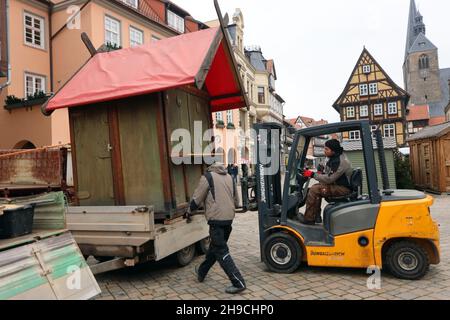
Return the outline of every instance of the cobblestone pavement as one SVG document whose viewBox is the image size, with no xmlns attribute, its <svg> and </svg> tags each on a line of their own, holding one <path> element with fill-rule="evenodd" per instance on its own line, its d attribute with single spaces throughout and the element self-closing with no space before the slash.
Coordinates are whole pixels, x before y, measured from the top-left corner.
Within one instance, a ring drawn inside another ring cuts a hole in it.
<svg viewBox="0 0 450 320">
<path fill-rule="evenodd" d="M 389 274 L 382 272 L 381 290 L 369 290 L 366 285 L 368 277 L 365 270 L 355 269 L 301 267 L 296 273 L 288 275 L 269 273 L 264 264 L 260 261 L 258 240 L 257 213 L 238 214 L 230 241 L 231 253 L 246 280 L 248 288 L 241 296 L 231 296 L 224 293 L 224 288 L 230 284 L 218 264 L 212 269 L 205 282 L 201 284 L 196 282 L 192 267 L 202 262 L 202 257 L 197 257 L 192 264 L 184 268 L 177 268 L 171 260 L 142 265 L 132 269 L 120 270 L 100 275 L 96 277 L 103 293 L 96 299 L 107 299 L 196 300 L 200 299 L 223 300 L 244 299 L 253 300 L 258 299 L 280 300 L 342 299 L 357 300 L 366 299 L 373 300 L 420 299 L 450 299 L 450 196 L 436 196 L 432 211 L 433 218 L 440 223 L 441 239 L 441 263 L 437 266 L 431 266 L 428 274 L 424 279 L 417 281 L 398 280 Z"/>
</svg>

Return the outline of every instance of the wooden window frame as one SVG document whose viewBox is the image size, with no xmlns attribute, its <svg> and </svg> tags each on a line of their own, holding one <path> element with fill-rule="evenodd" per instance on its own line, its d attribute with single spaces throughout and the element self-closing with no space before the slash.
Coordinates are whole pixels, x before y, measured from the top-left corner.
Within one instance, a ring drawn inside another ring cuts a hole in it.
<svg viewBox="0 0 450 320">
<path fill-rule="evenodd" d="M 360 117 L 369 117 L 369 106 L 367 105 L 364 105 L 360 106 Z M 366 111 L 364 115 L 362 111 L 362 110 L 365 109 Z"/>
<path fill-rule="evenodd" d="M 383 104 L 374 104 L 373 111 L 374 116 L 383 116 L 384 114 L 384 109 L 383 111 L 384 107 Z M 381 105 L 381 114 L 377 114 L 377 107 L 380 107 Z"/>
<path fill-rule="evenodd" d="M 108 42 L 112 44 L 116 44 L 119 48 L 121 46 L 122 42 L 121 21 L 111 16 L 107 15 L 105 15 L 104 22 L 105 35 L 105 39 L 104 43 L 107 44 L 108 44 Z M 108 37 L 107 36 L 108 32 L 114 33 L 114 31 L 110 30 L 107 29 L 107 25 L 106 24 L 107 20 L 118 23 L 118 31 L 117 35 L 118 37 L 118 43 L 113 43 L 112 41 L 108 41 Z"/>
<path fill-rule="evenodd" d="M 45 33 L 46 28 L 45 27 L 45 18 L 27 11 L 24 11 L 23 16 L 23 24 L 24 40 L 24 44 L 27 46 L 39 49 L 45 50 L 46 48 L 45 44 L 46 40 Z M 41 41 L 41 45 L 39 45 L 35 44 L 35 32 L 39 32 L 40 40 Z M 32 32 L 32 42 L 27 41 L 27 28 L 29 28 Z M 39 20 L 40 22 L 40 27 L 38 30 L 34 25 L 35 20 Z M 26 21 L 27 17 L 31 18 L 32 26 L 27 26 Z"/>
<path fill-rule="evenodd" d="M 143 45 L 145 40 L 143 39 L 145 39 L 144 35 L 144 31 L 141 30 L 133 26 L 131 26 L 129 27 L 130 47 L 140 46 L 138 45 Z M 139 43 L 133 40 L 133 34 L 138 34 L 136 33 L 140 33 L 141 37 L 141 42 Z M 134 45 L 132 44 L 135 43 Z"/>
<path fill-rule="evenodd" d="M 396 102 L 389 102 L 388 105 L 388 114 L 390 115 L 394 115 L 398 114 L 398 103 Z M 391 108 L 393 105 L 394 103 L 395 105 L 395 112 L 391 112 Z"/>
<path fill-rule="evenodd" d="M 362 96 L 367 96 L 369 95 L 369 91 L 368 86 L 367 84 L 360 84 L 359 87 L 359 95 Z"/>
<path fill-rule="evenodd" d="M 351 106 L 346 108 L 346 114 L 347 118 L 355 118 L 356 113 L 355 112 L 355 107 L 353 106 Z"/>
<path fill-rule="evenodd" d="M 24 72 L 24 97 L 28 99 L 28 96 L 33 95 L 39 91 L 46 93 L 46 78 L 45 76 L 32 73 L 28 72 Z M 33 92 L 28 92 L 27 83 L 27 77 L 31 77 L 32 78 L 32 82 Z M 40 79 L 41 81 L 41 86 L 42 90 L 36 90 L 36 79 Z"/>
</svg>

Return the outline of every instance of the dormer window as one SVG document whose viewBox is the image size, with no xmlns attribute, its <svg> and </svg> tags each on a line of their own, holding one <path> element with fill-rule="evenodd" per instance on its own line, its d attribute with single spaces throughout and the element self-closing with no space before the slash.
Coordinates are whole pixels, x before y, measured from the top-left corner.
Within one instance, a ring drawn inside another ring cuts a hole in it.
<svg viewBox="0 0 450 320">
<path fill-rule="evenodd" d="M 138 9 L 138 0 L 123 0 L 121 1 L 128 5 L 136 9 Z"/>
<path fill-rule="evenodd" d="M 180 16 L 169 10 L 167 10 L 167 17 L 168 25 L 174 29 L 181 33 L 184 33 L 185 31 L 185 23 L 184 18 Z"/>
</svg>

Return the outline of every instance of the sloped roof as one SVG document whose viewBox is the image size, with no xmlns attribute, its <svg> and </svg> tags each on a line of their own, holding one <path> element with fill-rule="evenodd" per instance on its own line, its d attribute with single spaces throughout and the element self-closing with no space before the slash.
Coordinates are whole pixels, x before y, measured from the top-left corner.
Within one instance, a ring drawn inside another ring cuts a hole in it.
<svg viewBox="0 0 450 320">
<path fill-rule="evenodd" d="M 444 123 L 446 122 L 446 116 L 439 116 L 435 117 L 431 117 L 429 121 L 429 125 L 432 126 Z"/>
<path fill-rule="evenodd" d="M 407 121 L 427 120 L 430 118 L 429 113 L 429 106 L 427 105 L 413 105 L 408 107 L 409 111 L 409 113 L 407 116 Z"/>
<path fill-rule="evenodd" d="M 266 66 L 266 60 L 263 55 L 261 51 L 256 50 L 252 50 L 250 51 L 246 51 L 246 55 L 248 56 L 249 60 L 249 61 L 252 65 L 257 71 L 267 71 Z"/>
<path fill-rule="evenodd" d="M 363 149 L 362 146 L 362 140 L 345 140 L 342 142 L 342 146 L 344 149 L 344 151 L 358 151 Z M 389 137 L 391 138 L 383 138 L 383 141 L 384 149 L 393 149 L 397 148 L 397 143 L 395 138 Z M 375 139 L 373 139 L 373 145 L 375 149 L 378 149 L 378 147 Z"/>
<path fill-rule="evenodd" d="M 413 135 L 412 135 L 406 140 L 408 141 L 412 141 L 436 137 L 436 138 L 441 136 L 445 134 L 450 131 L 450 122 L 446 122 L 441 124 L 432 126 L 426 127 L 417 133 Z"/>
<path fill-rule="evenodd" d="M 420 33 L 415 40 L 413 44 L 409 49 L 408 54 L 425 51 L 437 50 L 437 47 L 422 33 Z"/>
<path fill-rule="evenodd" d="M 362 52 L 359 57 L 356 63 L 342 92 L 333 104 L 333 108 L 338 112 L 340 112 L 339 108 L 340 104 L 348 91 L 350 87 L 353 76 L 357 70 L 359 66 L 360 62 L 364 57 L 364 55 L 367 55 L 386 77 L 386 78 L 389 83 L 399 96 L 405 96 L 409 100 L 410 97 L 408 93 L 394 82 L 389 75 L 382 67 L 378 62 L 365 47 L 364 47 Z"/>
<path fill-rule="evenodd" d="M 200 89 L 205 88 L 211 97 L 211 107 L 213 112 L 246 107 L 246 100 L 240 84 L 236 69 L 231 59 L 226 58 L 231 54 L 220 27 L 189 33 L 140 46 L 115 51 L 107 53 L 98 53 L 81 68 L 68 83 L 59 90 L 42 108 L 45 114 L 58 109 L 87 105 L 157 92 L 188 85 L 195 85 Z"/>
</svg>

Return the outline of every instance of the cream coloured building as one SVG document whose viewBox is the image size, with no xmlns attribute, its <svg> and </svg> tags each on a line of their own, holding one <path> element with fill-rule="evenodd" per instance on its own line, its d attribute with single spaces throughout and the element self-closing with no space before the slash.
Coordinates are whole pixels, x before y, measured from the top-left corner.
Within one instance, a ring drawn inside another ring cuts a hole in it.
<svg viewBox="0 0 450 320">
<path fill-rule="evenodd" d="M 276 93 L 275 89 L 276 73 L 274 61 L 265 59 L 259 46 L 244 46 L 244 34 L 245 24 L 243 14 L 240 9 L 236 9 L 232 19 L 232 23 L 228 25 L 227 29 L 234 49 L 235 57 L 243 83 L 247 93 L 250 106 L 249 110 L 245 109 L 235 110 L 217 113 L 213 116 L 215 133 L 219 138 L 216 142 L 216 146 L 222 149 L 225 155 L 224 160 L 225 164 L 234 163 L 240 164 L 251 162 L 255 155 L 255 138 L 252 133 L 253 124 L 261 122 L 276 122 L 282 125 L 284 120 L 283 112 L 284 100 Z M 214 26 L 218 25 L 218 20 L 205 23 L 209 26 Z"/>
</svg>

